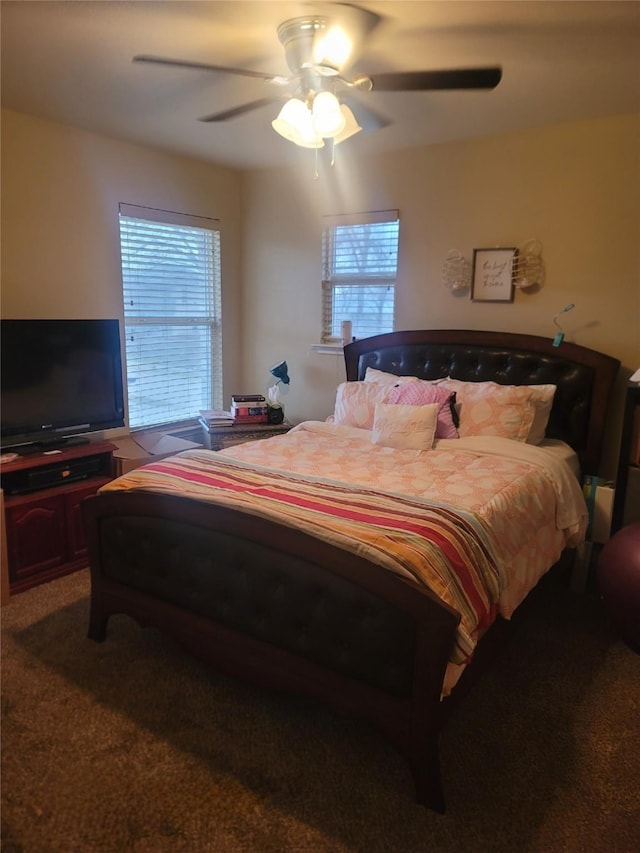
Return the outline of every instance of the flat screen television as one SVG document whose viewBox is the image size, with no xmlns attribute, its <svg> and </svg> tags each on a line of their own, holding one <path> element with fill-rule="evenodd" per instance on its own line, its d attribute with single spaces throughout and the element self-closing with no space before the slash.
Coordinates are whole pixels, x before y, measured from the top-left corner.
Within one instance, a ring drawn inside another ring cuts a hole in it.
<svg viewBox="0 0 640 853">
<path fill-rule="evenodd" d="M 88 440 L 87 433 L 124 426 L 124 403 L 119 321 L 114 319 L 68 320 L 22 320 L 2 319 L 0 331 L 0 394 L 0 443 L 3 450 L 16 450 L 21 453 Z"/>
</svg>

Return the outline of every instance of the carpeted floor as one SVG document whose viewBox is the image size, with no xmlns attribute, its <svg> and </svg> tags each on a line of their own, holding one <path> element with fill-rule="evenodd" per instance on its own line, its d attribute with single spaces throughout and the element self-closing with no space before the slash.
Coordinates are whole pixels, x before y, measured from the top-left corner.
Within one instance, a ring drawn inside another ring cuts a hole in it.
<svg viewBox="0 0 640 853">
<path fill-rule="evenodd" d="M 630 853 L 640 848 L 640 658 L 627 648 L 603 614 L 597 597 L 572 593 L 551 574 L 519 610 L 511 643 L 456 711 L 442 737 L 441 748 L 448 812 L 442 817 L 416 805 L 407 764 L 373 730 L 303 701 L 254 689 L 221 676 L 192 660 L 156 631 L 141 628 L 125 617 L 113 617 L 105 644 L 86 640 L 89 580 L 85 571 L 16 596 L 2 611 L 2 853 L 281 853 L 307 853 L 449 851 L 457 853 L 536 851 L 583 853 Z"/>
</svg>

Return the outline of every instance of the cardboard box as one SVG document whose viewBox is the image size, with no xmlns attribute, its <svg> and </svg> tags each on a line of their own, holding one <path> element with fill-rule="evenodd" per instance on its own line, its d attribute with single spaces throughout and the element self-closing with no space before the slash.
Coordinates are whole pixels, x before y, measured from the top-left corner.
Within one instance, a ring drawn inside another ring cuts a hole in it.
<svg viewBox="0 0 640 853">
<path fill-rule="evenodd" d="M 591 540 L 596 543 L 604 544 L 609 540 L 615 491 L 611 484 L 599 484 L 596 489 L 591 535 Z"/>
<path fill-rule="evenodd" d="M 175 454 L 184 450 L 201 447 L 203 445 L 163 433 L 138 433 L 134 435 L 110 440 L 116 447 L 113 456 L 116 467 L 116 476 L 120 476 L 136 468 L 149 463 Z"/>
</svg>

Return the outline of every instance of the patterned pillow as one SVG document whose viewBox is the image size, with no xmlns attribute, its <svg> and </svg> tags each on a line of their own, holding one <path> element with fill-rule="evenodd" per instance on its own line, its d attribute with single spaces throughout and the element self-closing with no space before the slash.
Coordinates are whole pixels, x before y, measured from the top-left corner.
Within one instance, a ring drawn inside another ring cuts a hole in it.
<svg viewBox="0 0 640 853">
<path fill-rule="evenodd" d="M 444 381 L 440 386 L 456 392 L 460 421 L 458 429 L 460 437 L 480 435 L 491 435 L 526 442 L 532 427 L 535 413 L 534 399 L 537 393 L 528 386 L 515 386 L 503 385 L 493 382 L 467 382 L 450 378 Z"/>
<path fill-rule="evenodd" d="M 549 419 L 555 393 L 557 386 L 552 384 L 527 385 L 533 392 L 532 402 L 535 408 L 533 422 L 526 442 L 537 445 L 544 439 L 546 427 Z"/>
<path fill-rule="evenodd" d="M 438 412 L 436 438 L 460 438 L 453 419 L 452 407 L 455 403 L 456 393 L 444 387 L 440 384 L 435 384 L 419 380 L 417 382 L 409 383 L 391 388 L 386 402 L 390 404 L 397 404 L 421 406 L 437 403 L 439 407 Z"/>
<path fill-rule="evenodd" d="M 435 436 L 439 404 L 435 403 L 424 406 L 377 403 L 375 407 L 375 412 L 372 436 L 372 440 L 374 444 L 400 449 L 428 450 L 432 447 Z"/>
<path fill-rule="evenodd" d="M 333 423 L 337 425 L 349 426 L 364 429 L 372 430 L 376 403 L 385 401 L 390 389 L 390 386 L 360 381 L 341 383 L 337 389 Z"/>
</svg>

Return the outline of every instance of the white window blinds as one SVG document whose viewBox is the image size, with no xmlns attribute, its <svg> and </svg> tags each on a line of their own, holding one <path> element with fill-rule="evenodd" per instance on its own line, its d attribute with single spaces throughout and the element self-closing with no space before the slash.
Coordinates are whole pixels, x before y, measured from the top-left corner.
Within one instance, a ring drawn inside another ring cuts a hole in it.
<svg viewBox="0 0 640 853">
<path fill-rule="evenodd" d="M 133 429 L 174 423 L 197 417 L 200 409 L 222 406 L 220 230 L 217 221 L 128 205 L 120 205 L 120 229 L 125 328 L 129 426 Z"/>
<path fill-rule="evenodd" d="M 359 338 L 394 330 L 395 293 L 398 259 L 399 215 L 397 210 L 324 217 L 322 252 L 323 267 L 322 298 L 323 323 L 322 342 L 341 337 L 342 321 L 349 320 L 352 324 L 352 334 Z"/>
</svg>

